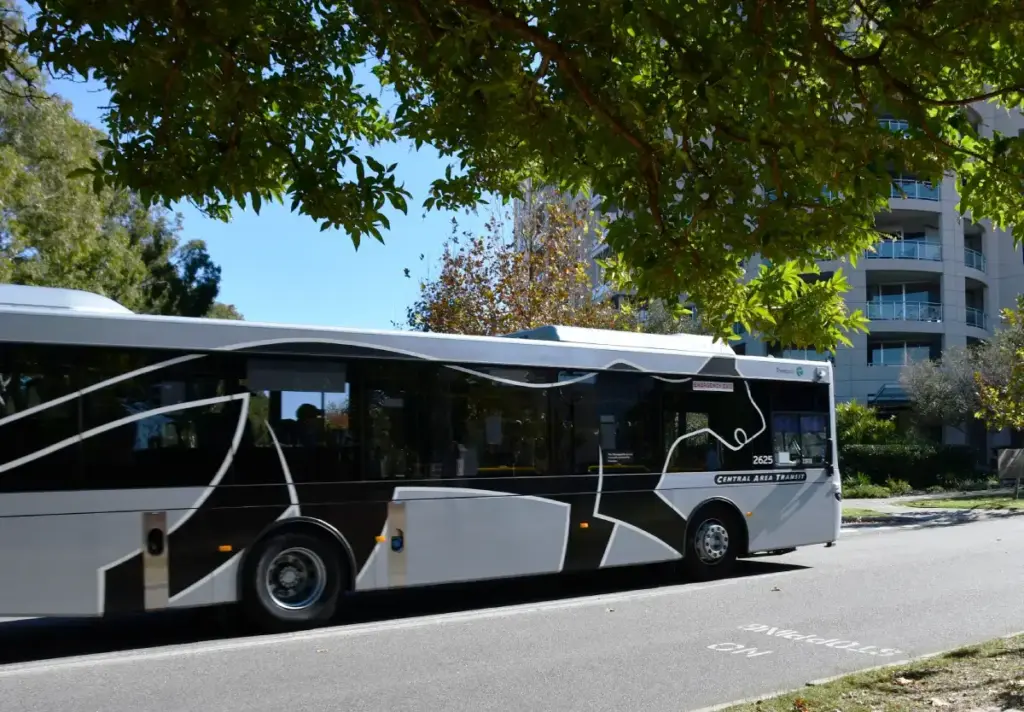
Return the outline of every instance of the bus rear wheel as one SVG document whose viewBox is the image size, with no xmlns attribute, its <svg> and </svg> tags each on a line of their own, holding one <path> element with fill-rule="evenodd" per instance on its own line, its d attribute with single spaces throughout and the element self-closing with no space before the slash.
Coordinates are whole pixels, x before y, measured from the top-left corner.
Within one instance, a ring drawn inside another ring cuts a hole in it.
<svg viewBox="0 0 1024 712">
<path fill-rule="evenodd" d="M 683 562 L 686 575 L 697 580 L 709 580 L 726 577 L 734 571 L 739 549 L 742 525 L 734 511 L 724 505 L 716 504 L 701 508 L 690 521 L 687 532 Z"/>
<path fill-rule="evenodd" d="M 277 632 L 313 627 L 330 622 L 334 617 L 343 588 L 343 567 L 337 547 L 325 537 L 292 531 L 274 535 L 257 544 L 248 558 L 244 580 L 244 599 L 249 617 L 262 629 Z"/>
</svg>

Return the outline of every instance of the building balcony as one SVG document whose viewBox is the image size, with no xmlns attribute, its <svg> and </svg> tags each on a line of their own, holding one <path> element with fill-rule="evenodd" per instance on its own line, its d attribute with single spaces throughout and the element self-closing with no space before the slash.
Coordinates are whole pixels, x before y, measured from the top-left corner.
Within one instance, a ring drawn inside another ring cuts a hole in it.
<svg viewBox="0 0 1024 712">
<path fill-rule="evenodd" d="M 601 301 L 612 296 L 614 292 L 609 284 L 602 283 L 593 287 L 592 292 L 592 301 Z"/>
<path fill-rule="evenodd" d="M 911 178 L 895 177 L 892 180 L 891 193 L 891 198 L 896 199 L 912 199 L 932 201 L 939 201 L 941 198 L 940 186 L 934 186 L 927 182 Z"/>
<path fill-rule="evenodd" d="M 910 127 L 909 121 L 897 119 L 885 118 L 879 120 L 879 125 L 887 129 L 896 133 L 905 133 L 909 131 Z"/>
<path fill-rule="evenodd" d="M 886 240 L 875 244 L 875 252 L 868 252 L 865 256 L 869 259 L 903 259 L 942 262 L 942 245 L 941 241 L 925 240 Z"/>
<path fill-rule="evenodd" d="M 986 272 L 987 265 L 985 255 L 981 252 L 972 248 L 964 247 L 964 262 L 967 267 L 983 272 Z"/>
<path fill-rule="evenodd" d="M 987 330 L 987 316 L 982 309 L 971 307 L 966 307 L 966 325 L 982 329 Z"/>
<path fill-rule="evenodd" d="M 874 321 L 905 321 L 938 323 L 943 321 L 943 307 L 942 303 L 926 302 L 869 302 L 866 306 L 865 313 L 868 319 Z"/>
</svg>

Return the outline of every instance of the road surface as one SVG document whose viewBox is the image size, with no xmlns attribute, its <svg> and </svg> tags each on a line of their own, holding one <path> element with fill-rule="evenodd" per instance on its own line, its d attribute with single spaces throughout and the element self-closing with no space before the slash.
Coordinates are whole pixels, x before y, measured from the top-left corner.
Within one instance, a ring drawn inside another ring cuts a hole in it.
<svg viewBox="0 0 1024 712">
<path fill-rule="evenodd" d="M 0 667 L 0 695 L 5 708 L 25 712 L 175 712 L 210 708 L 222 712 L 377 710 L 399 711 L 576 710 L 689 710 L 801 685 L 808 681 L 1024 630 L 1019 598 L 1024 585 L 1024 517 L 918 530 L 857 531 L 834 548 L 815 547 L 778 558 L 799 568 L 705 584 L 666 585 L 645 590 L 349 625 L 292 635 L 236 638 L 73 658 L 37 660 Z M 12 649 L 0 629 L 0 649 Z"/>
</svg>

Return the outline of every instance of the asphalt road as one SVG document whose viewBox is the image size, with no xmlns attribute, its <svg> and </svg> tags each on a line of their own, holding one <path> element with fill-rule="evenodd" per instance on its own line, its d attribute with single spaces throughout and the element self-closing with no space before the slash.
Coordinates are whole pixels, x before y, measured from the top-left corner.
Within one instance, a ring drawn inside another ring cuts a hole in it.
<svg viewBox="0 0 1024 712">
<path fill-rule="evenodd" d="M 386 607 L 356 623 L 295 635 L 224 638 L 144 649 L 97 643 L 115 652 L 53 659 L 45 648 L 71 635 L 49 626 L 0 628 L 0 649 L 6 658 L 30 660 L 0 667 L 0 695 L 4 708 L 26 712 L 186 712 L 208 708 L 223 712 L 375 710 L 557 711 L 689 710 L 800 685 L 810 680 L 983 640 L 1024 629 L 1020 592 L 1024 587 L 1024 517 L 918 530 L 863 530 L 847 536 L 834 548 L 814 547 L 775 559 L 795 567 L 752 564 L 747 576 L 709 584 L 637 583 L 647 588 L 495 607 L 495 596 L 515 597 L 515 592 L 479 593 L 492 608 L 393 619 Z M 388 598 L 414 610 L 417 604 Z"/>
</svg>

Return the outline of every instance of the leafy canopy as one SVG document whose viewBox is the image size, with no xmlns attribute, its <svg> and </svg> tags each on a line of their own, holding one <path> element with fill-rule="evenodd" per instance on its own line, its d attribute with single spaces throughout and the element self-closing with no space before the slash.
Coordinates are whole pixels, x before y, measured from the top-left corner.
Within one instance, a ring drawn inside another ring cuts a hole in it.
<svg viewBox="0 0 1024 712">
<path fill-rule="evenodd" d="M 989 347 L 995 354 L 1002 367 L 994 373 L 978 371 L 975 376 L 980 402 L 975 416 L 993 430 L 1005 428 L 1024 431 L 1024 295 L 1018 295 L 1016 309 L 1006 309 L 1002 310 L 1003 329 L 996 334 Z"/>
<path fill-rule="evenodd" d="M 397 165 L 383 165 L 372 156 L 379 143 L 405 137 L 457 159 L 462 169 L 434 180 L 426 208 L 474 205 L 487 193 L 516 196 L 524 179 L 601 196 L 606 209 L 619 211 L 606 236 L 620 263 L 611 275 L 642 296 L 672 298 L 683 292 L 700 308 L 704 324 L 724 337 L 735 323 L 784 343 L 830 349 L 867 323 L 842 305 L 843 277 L 806 284 L 799 276 L 815 259 L 858 255 L 876 240 L 874 216 L 887 208 L 892 171 L 938 182 L 947 171 L 958 170 L 962 209 L 1012 227 L 1024 212 L 1024 147 L 1017 136 L 979 136 L 961 109 L 972 102 L 997 98 L 1005 107 L 1021 107 L 1024 84 L 1024 6 L 1016 0 L 978 2 L 895 2 L 891 0 L 558 0 L 349 0 L 203 0 L 37 0 L 35 24 L 22 43 L 52 70 L 92 75 L 112 90 L 107 151 L 92 167 L 96 179 L 135 189 L 146 199 L 189 200 L 223 218 L 229 206 L 285 199 L 326 228 L 343 228 L 355 242 L 388 228 L 385 205 L 405 211 L 408 193 L 396 178 Z M 397 100 L 387 107 L 359 78 L 368 67 Z M 878 110 L 909 120 L 911 129 L 897 134 L 878 125 Z M 772 262 L 743 284 L 744 261 L 759 253 Z"/>
<path fill-rule="evenodd" d="M 42 77 L 0 37 L 0 49 L 19 62 L 0 79 L 0 282 L 80 289 L 103 294 L 138 312 L 204 317 L 212 308 L 242 318 L 233 307 L 216 303 L 221 275 L 201 239 L 180 243 L 181 220 L 161 208 L 147 205 L 128 190 L 105 187 L 96 193 L 84 177 L 68 177 L 72 167 L 98 158 L 96 142 L 104 135 L 73 116 L 70 104 L 46 92 Z"/>
</svg>

